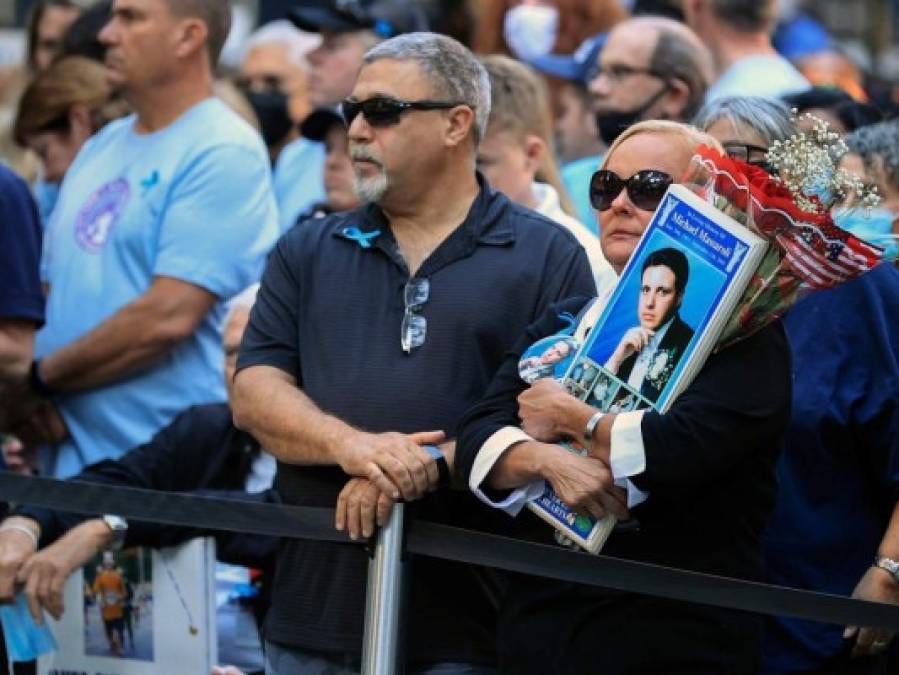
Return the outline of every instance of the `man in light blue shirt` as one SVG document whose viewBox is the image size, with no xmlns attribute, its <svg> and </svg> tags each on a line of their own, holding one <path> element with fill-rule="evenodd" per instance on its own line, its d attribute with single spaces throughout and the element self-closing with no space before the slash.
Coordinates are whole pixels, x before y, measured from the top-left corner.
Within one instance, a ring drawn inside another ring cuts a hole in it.
<svg viewBox="0 0 899 675">
<path fill-rule="evenodd" d="M 44 471 L 62 478 L 73 474 L 84 466 L 145 442 L 180 410 L 194 404 L 223 400 L 221 330 L 225 301 L 258 278 L 266 254 L 278 237 L 277 212 L 272 194 L 267 154 L 260 136 L 212 95 L 212 69 L 230 26 L 230 9 L 227 0 L 208 0 L 200 4 L 178 0 L 114 0 L 112 19 L 99 35 L 108 48 L 106 65 L 136 113 L 108 125 L 84 146 L 66 176 L 47 232 L 46 265 L 49 288 L 46 326 L 39 335 L 28 384 L 29 394 L 19 400 L 19 414 L 30 440 L 53 441 L 42 455 Z M 39 399 L 52 402 L 60 414 L 26 419 Z"/>
<path fill-rule="evenodd" d="M 708 46 L 715 60 L 717 79 L 706 93 L 706 102 L 724 96 L 759 96 L 777 98 L 809 89 L 809 83 L 792 64 L 776 52 L 770 40 L 776 25 L 778 8 L 777 0 L 685 0 L 684 8 L 686 22 Z"/>
</svg>

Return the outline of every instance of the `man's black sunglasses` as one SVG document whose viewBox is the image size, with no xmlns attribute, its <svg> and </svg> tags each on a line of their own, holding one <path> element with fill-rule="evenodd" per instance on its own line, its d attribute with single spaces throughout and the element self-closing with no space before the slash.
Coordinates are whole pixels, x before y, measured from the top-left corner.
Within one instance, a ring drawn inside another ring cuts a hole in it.
<svg viewBox="0 0 899 675">
<path fill-rule="evenodd" d="M 617 196 L 626 188 L 628 197 L 637 208 L 648 211 L 654 211 L 661 201 L 668 187 L 672 184 L 673 180 L 669 174 L 656 170 L 641 170 L 625 180 L 621 178 L 614 172 L 603 169 L 594 173 L 591 179 L 590 188 L 590 200 L 593 207 L 599 211 L 608 210 Z"/>
<path fill-rule="evenodd" d="M 405 112 L 412 110 L 432 110 L 449 109 L 466 104 L 458 102 L 429 100 L 405 101 L 386 97 L 376 96 L 363 101 L 359 101 L 352 98 L 345 99 L 341 104 L 341 112 L 347 126 L 351 125 L 356 116 L 361 112 L 369 125 L 376 127 L 388 126 L 398 123 Z"/>
</svg>

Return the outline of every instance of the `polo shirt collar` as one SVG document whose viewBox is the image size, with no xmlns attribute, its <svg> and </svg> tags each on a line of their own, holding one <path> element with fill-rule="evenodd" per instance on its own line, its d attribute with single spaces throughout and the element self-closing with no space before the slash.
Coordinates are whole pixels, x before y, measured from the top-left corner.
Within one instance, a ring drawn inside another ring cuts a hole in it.
<svg viewBox="0 0 899 675">
<path fill-rule="evenodd" d="M 480 189 L 464 221 L 448 238 L 446 244 L 451 239 L 460 244 L 466 251 L 465 255 L 470 255 L 477 244 L 492 245 L 507 245 L 514 242 L 516 233 L 514 223 L 509 219 L 503 217 L 509 204 L 508 198 L 491 187 L 481 172 L 475 172 Z M 334 232 L 334 236 L 354 242 L 364 249 L 380 249 L 390 254 L 391 250 L 384 245 L 389 241 L 391 246 L 395 245 L 386 216 L 377 204 L 368 204 L 355 211 L 358 215 L 358 223 L 345 225 Z M 438 249 L 443 248 L 443 243 Z"/>
</svg>

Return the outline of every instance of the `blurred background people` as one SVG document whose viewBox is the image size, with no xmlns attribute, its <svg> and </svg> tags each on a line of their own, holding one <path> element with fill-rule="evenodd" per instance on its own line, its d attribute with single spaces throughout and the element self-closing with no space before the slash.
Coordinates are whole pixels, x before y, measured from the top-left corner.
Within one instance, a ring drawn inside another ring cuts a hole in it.
<svg viewBox="0 0 899 675">
<path fill-rule="evenodd" d="M 595 33 L 605 32 L 628 15 L 626 11 L 618 0 L 483 0 L 475 4 L 478 12 L 472 47 L 478 53 L 507 53 L 524 60 L 552 53 L 570 54 L 587 38 Z"/>
<path fill-rule="evenodd" d="M 36 73 L 47 69 L 62 49 L 65 33 L 82 11 L 82 5 L 71 0 L 39 0 L 32 5 L 27 28 L 27 61 L 31 70 Z"/>
<path fill-rule="evenodd" d="M 842 136 L 862 126 L 876 123 L 883 118 L 882 113 L 873 105 L 853 99 L 845 90 L 834 87 L 812 87 L 802 92 L 785 96 L 783 99 L 790 108 L 796 109 L 798 114 L 808 113 L 828 123 L 831 129 Z M 799 120 L 799 127 L 804 130 L 809 130 L 813 123 L 808 120 Z"/>
<path fill-rule="evenodd" d="M 320 35 L 302 32 L 285 19 L 264 25 L 249 36 L 245 48 L 246 52 L 235 81 L 238 86 L 245 94 L 259 121 L 261 132 L 273 164 L 284 147 L 298 137 L 298 125 L 310 111 L 307 89 L 308 64 L 305 56 L 321 43 Z"/>
<path fill-rule="evenodd" d="M 70 56 L 83 56 L 101 62 L 105 60 L 106 47 L 99 39 L 99 33 L 111 17 L 112 7 L 112 0 L 97 0 L 92 4 L 88 5 L 84 10 L 72 23 L 67 30 L 63 39 L 59 57 Z"/>
<path fill-rule="evenodd" d="M 834 210 L 834 222 L 865 240 L 885 248 L 887 256 L 894 259 L 899 255 L 899 165 L 899 121 L 892 120 L 872 125 L 860 127 L 845 138 L 850 151 L 842 160 L 842 168 L 862 178 L 863 182 L 876 186 L 880 201 L 876 207 L 869 209 L 854 206 L 851 202 L 843 208 Z"/>
<path fill-rule="evenodd" d="M 537 71 L 547 77 L 552 105 L 555 148 L 560 165 L 561 177 L 579 221 L 595 232 L 598 228 L 596 211 L 592 208 L 589 198 L 589 184 L 592 176 L 601 161 L 606 146 L 599 136 L 590 93 L 587 88 L 597 69 L 598 56 L 605 41 L 605 34 L 598 34 L 586 40 L 572 55 L 551 54 L 533 59 L 529 62 Z"/>
<path fill-rule="evenodd" d="M 708 102 L 699 111 L 693 121 L 694 125 L 717 139 L 722 145 L 727 155 L 769 170 L 766 153 L 775 141 L 783 141 L 790 137 L 795 131 L 790 110 L 786 105 L 777 100 L 763 97 L 723 96 Z"/>
<path fill-rule="evenodd" d="M 616 283 L 617 276 L 603 256 L 597 237 L 572 215 L 572 208 L 561 182 L 557 165 L 552 152 L 551 115 L 546 87 L 537 74 L 523 63 L 501 54 L 481 58 L 491 83 L 491 107 L 487 130 L 478 147 L 477 162 L 491 186 L 503 192 L 512 200 L 536 211 L 560 224 L 573 234 L 586 251 L 599 292 L 604 293 Z"/>
<path fill-rule="evenodd" d="M 809 88 L 809 83 L 794 66 L 774 49 L 770 39 L 777 21 L 777 0 L 684 0 L 685 20 L 713 53 L 717 78 L 706 95 L 709 100 L 726 95 L 752 95 L 778 97 Z"/>
<path fill-rule="evenodd" d="M 597 127 L 601 138 L 607 144 L 611 144 L 623 130 L 636 122 L 650 119 L 689 120 L 699 108 L 712 78 L 712 61 L 708 50 L 691 30 L 681 23 L 669 18 L 643 16 L 626 20 L 616 25 L 599 54 L 598 71 L 588 88 L 593 96 Z"/>
<path fill-rule="evenodd" d="M 342 116 L 330 108 L 321 108 L 308 115 L 299 128 L 304 138 L 324 144 L 326 154 L 323 179 L 326 199 L 313 205 L 298 218 L 298 223 L 310 218 L 318 219 L 335 212 L 352 210 L 360 206 L 361 201 L 354 190 L 353 167 L 348 144 L 348 131 Z"/>
<path fill-rule="evenodd" d="M 36 75 L 25 91 L 20 100 L 14 126 L 14 137 L 19 144 L 34 151 L 41 161 L 41 179 L 35 187 L 42 221 L 46 224 L 58 196 L 59 186 L 83 144 L 109 121 L 128 113 L 128 107 L 121 98 L 115 95 L 105 65 L 85 57 L 74 56 L 61 59 Z"/>
<path fill-rule="evenodd" d="M 99 34 L 106 46 L 109 76 L 136 112 L 103 128 L 80 152 L 68 170 L 47 231 L 44 261 L 49 288 L 46 325 L 37 340 L 36 354 L 21 396 L 1 403 L 13 410 L 12 431 L 30 446 L 42 445 L 42 471 L 63 478 L 100 459 L 120 456 L 124 450 L 145 441 L 185 406 L 222 398 L 220 325 L 227 299 L 258 278 L 264 257 L 277 237 L 277 211 L 271 192 L 269 161 L 260 136 L 212 95 L 212 70 L 230 28 L 230 7 L 225 0 L 176 5 L 164 0 L 141 0 L 141 20 L 136 26 L 127 3 L 114 5 L 113 18 Z"/>
</svg>

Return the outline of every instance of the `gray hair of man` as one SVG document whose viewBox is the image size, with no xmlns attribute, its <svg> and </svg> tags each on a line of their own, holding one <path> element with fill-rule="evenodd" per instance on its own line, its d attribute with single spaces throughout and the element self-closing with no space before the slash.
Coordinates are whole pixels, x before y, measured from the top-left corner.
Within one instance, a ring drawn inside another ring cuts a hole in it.
<svg viewBox="0 0 899 675">
<path fill-rule="evenodd" d="M 294 26 L 290 21 L 282 19 L 267 23 L 256 30 L 248 37 L 243 52 L 245 58 L 256 47 L 273 44 L 282 45 L 286 52 L 288 59 L 295 64 L 303 67 L 307 67 L 306 55 L 320 45 L 322 35 L 303 31 Z"/>
<path fill-rule="evenodd" d="M 876 173 L 883 172 L 883 178 L 899 191 L 899 120 L 889 120 L 858 128 L 844 139 L 850 151 L 860 156 L 866 168 Z"/>
<path fill-rule="evenodd" d="M 380 43 L 365 54 L 363 61 L 365 65 L 384 59 L 416 62 L 431 80 L 437 95 L 471 107 L 475 114 L 473 136 L 476 146 L 486 133 L 491 104 L 490 81 L 487 71 L 471 51 L 455 39 L 432 32 L 414 32 L 400 35 Z"/>
<path fill-rule="evenodd" d="M 708 48 L 692 30 L 681 22 L 665 17 L 649 15 L 635 17 L 627 21 L 647 29 L 657 31 L 657 41 L 648 67 L 655 75 L 664 80 L 678 79 L 686 85 L 689 92 L 680 117 L 685 120 L 691 118 L 702 105 L 706 91 L 714 78 L 713 58 Z"/>
<path fill-rule="evenodd" d="M 256 300 L 260 287 L 260 283 L 254 283 L 233 297 L 228 302 L 224 320 L 222 326 L 227 325 L 237 310 L 251 310 Z"/>
<path fill-rule="evenodd" d="M 731 122 L 737 130 L 748 128 L 759 134 L 764 140 L 766 145 L 785 140 L 796 132 L 789 108 L 779 100 L 755 96 L 724 96 L 706 103 L 699 111 L 693 120 L 693 124 L 700 129 L 707 130 L 722 118 Z"/>
</svg>

